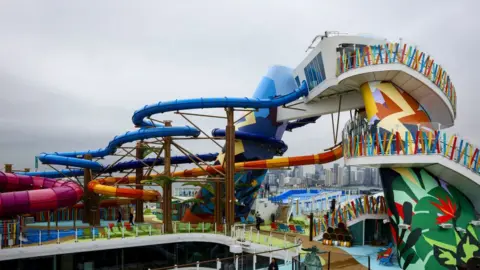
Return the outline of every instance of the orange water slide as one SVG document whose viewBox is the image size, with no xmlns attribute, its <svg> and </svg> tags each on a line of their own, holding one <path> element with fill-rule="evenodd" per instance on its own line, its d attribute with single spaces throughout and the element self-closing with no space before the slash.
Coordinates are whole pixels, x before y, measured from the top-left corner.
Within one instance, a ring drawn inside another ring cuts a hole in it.
<svg viewBox="0 0 480 270">
<path fill-rule="evenodd" d="M 343 157 L 343 149 L 342 144 L 339 144 L 327 151 L 322 153 L 312 155 L 288 157 L 276 158 L 264 160 L 240 162 L 235 163 L 235 171 L 238 172 L 254 169 L 266 169 L 281 168 L 293 166 L 297 166 L 329 163 Z M 224 172 L 224 167 L 221 165 L 214 165 L 201 168 L 195 168 L 177 172 L 174 173 L 173 176 L 182 177 L 194 177 L 214 174 L 218 174 L 218 171 Z"/>
<path fill-rule="evenodd" d="M 323 164 L 335 161 L 343 156 L 343 147 L 341 143 L 324 152 L 312 155 L 288 157 L 276 158 L 264 160 L 240 162 L 235 163 L 235 171 L 238 172 L 254 169 L 268 169 L 317 164 Z M 135 176 L 128 177 L 109 177 L 97 180 L 91 181 L 88 186 L 89 190 L 102 195 L 141 199 L 147 201 L 158 201 L 160 197 L 159 192 L 152 190 L 140 190 L 134 189 L 113 187 L 112 185 L 118 184 L 135 183 Z M 173 177 L 194 177 L 218 174 L 218 172 L 224 172 L 224 167 L 221 165 L 216 165 L 190 169 L 173 173 Z M 158 175 L 151 175 L 150 178 L 156 177 Z"/>
<path fill-rule="evenodd" d="M 118 188 L 111 185 L 133 182 L 135 182 L 135 177 L 124 178 L 120 177 L 109 177 L 107 178 L 90 181 L 87 188 L 97 194 L 100 194 L 105 196 L 124 197 L 124 198 L 139 199 L 146 201 L 159 201 L 161 195 L 158 191 L 152 190 L 143 190 L 127 188 Z"/>
</svg>

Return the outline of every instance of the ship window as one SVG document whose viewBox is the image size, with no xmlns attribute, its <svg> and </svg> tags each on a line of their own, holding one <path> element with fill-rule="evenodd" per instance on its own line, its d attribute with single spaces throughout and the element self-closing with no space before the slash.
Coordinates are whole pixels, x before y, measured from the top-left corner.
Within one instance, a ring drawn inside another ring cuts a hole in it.
<svg viewBox="0 0 480 270">
<path fill-rule="evenodd" d="M 325 80 L 325 73 L 321 51 L 304 69 L 305 74 L 307 79 L 308 86 L 310 90 L 314 88 L 318 85 Z"/>
<path fill-rule="evenodd" d="M 298 76 L 296 76 L 295 79 L 295 81 L 297 85 L 297 87 L 300 87 L 300 81 Z"/>
</svg>

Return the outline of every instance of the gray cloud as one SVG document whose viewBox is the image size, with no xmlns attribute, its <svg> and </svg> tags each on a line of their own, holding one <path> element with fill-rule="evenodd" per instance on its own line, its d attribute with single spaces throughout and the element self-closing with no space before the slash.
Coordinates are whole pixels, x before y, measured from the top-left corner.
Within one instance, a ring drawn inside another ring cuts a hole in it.
<svg viewBox="0 0 480 270">
<path fill-rule="evenodd" d="M 55 1 L 4 1 L 0 10 L 0 63 L 1 115 L 0 162 L 13 162 L 19 166 L 31 166 L 34 155 L 42 151 L 80 150 L 104 146 L 110 138 L 132 128 L 130 118 L 134 110 L 146 104 L 178 98 L 228 96 L 250 96 L 269 65 L 280 64 L 293 67 L 303 59 L 305 50 L 313 36 L 327 30 L 355 33 L 368 33 L 396 40 L 401 37 L 406 41 L 412 41 L 431 54 L 448 70 L 456 85 L 459 105 L 456 130 L 474 142 L 480 129 L 472 120 L 480 95 L 475 88 L 476 65 L 480 60 L 476 50 L 479 39 L 479 26 L 475 11 L 479 7 L 475 1 L 402 1 L 402 3 L 385 1 L 338 1 L 244 1 L 234 4 L 221 1 L 186 1 L 175 4 L 157 1 L 134 2 L 130 1 L 79 1 L 75 2 Z M 315 124 L 286 135 L 284 140 L 290 145 L 288 155 L 308 154 L 332 145 L 330 117 L 326 117 Z M 185 144 L 195 152 L 216 150 L 213 144 L 195 142 Z M 224 123 L 202 119 L 200 123 L 208 130 Z M 186 124 L 177 115 L 161 115 L 174 120 L 176 124 Z"/>
</svg>

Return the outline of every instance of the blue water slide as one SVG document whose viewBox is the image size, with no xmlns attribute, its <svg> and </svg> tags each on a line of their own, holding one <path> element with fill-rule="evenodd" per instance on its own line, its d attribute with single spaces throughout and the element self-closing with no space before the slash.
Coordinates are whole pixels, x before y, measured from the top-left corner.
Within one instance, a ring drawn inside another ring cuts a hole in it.
<svg viewBox="0 0 480 270">
<path fill-rule="evenodd" d="M 147 105 L 143 108 L 134 112 L 132 120 L 135 125 L 141 127 L 145 127 L 152 126 L 154 122 L 144 119 L 155 114 L 181 110 L 211 108 L 224 108 L 228 107 L 241 108 L 249 108 L 254 109 L 278 107 L 299 99 L 300 97 L 308 95 L 308 88 L 306 83 L 304 80 L 300 87 L 288 94 L 269 99 L 249 98 L 232 98 L 228 97 L 220 98 L 203 98 L 176 100 L 156 103 L 158 104 Z"/>
<path fill-rule="evenodd" d="M 257 134 L 250 133 L 241 131 L 235 131 L 235 137 L 236 139 L 247 140 L 262 142 L 270 145 L 276 149 L 277 149 L 277 153 L 278 155 L 282 155 L 288 150 L 288 146 L 281 140 L 276 139 L 276 138 L 264 136 Z M 217 137 L 225 137 L 226 133 L 224 129 L 213 129 L 212 132 L 212 136 Z"/>
<path fill-rule="evenodd" d="M 141 168 L 154 165 L 163 165 L 164 163 L 163 158 L 148 158 L 141 160 L 134 160 L 130 161 L 120 162 L 111 167 L 108 165 L 104 166 L 103 173 L 111 173 L 130 169 Z M 59 178 L 77 176 L 83 176 L 85 170 L 81 169 L 65 169 L 57 171 L 29 172 L 17 172 L 17 174 L 32 176 L 36 176 L 50 178 Z M 185 155 L 179 156 L 175 156 L 171 157 L 171 164 L 182 164 L 193 163 L 192 159 L 195 160 L 200 159 L 207 162 L 214 161 L 218 155 L 218 153 L 208 153 L 206 154 L 202 154 L 186 156 Z"/>
<path fill-rule="evenodd" d="M 106 168 L 98 162 L 82 159 L 84 155 L 88 154 L 95 158 L 102 157 L 113 154 L 121 145 L 130 142 L 157 137 L 176 136 L 191 136 L 195 137 L 199 135 L 200 131 L 194 128 L 186 126 L 182 127 L 166 127 L 162 125 L 154 123 L 146 118 L 154 114 L 175 111 L 193 109 L 230 107 L 255 108 L 255 109 L 277 107 L 299 99 L 300 97 L 308 95 L 308 88 L 305 80 L 299 88 L 288 94 L 269 99 L 247 98 L 204 98 L 177 100 L 157 103 L 159 104 L 148 105 L 141 109 L 136 111 L 132 118 L 133 123 L 142 129 L 134 131 L 128 132 L 123 135 L 117 136 L 104 148 L 96 150 L 73 152 L 65 152 L 43 153 L 39 156 L 39 160 L 45 164 L 51 164 L 85 168 L 100 171 Z"/>
<path fill-rule="evenodd" d="M 104 166 L 98 162 L 77 158 L 89 154 L 93 157 L 103 157 L 115 153 L 118 147 L 126 143 L 157 137 L 174 136 L 197 136 L 201 133 L 196 129 L 191 127 L 185 126 L 183 127 L 160 127 L 145 129 L 140 129 L 135 131 L 131 131 L 119 136 L 114 137 L 105 148 L 94 150 L 85 151 L 67 152 L 42 153 L 39 157 L 40 161 L 45 164 L 51 164 L 85 168 L 100 171 L 104 169 Z"/>
</svg>

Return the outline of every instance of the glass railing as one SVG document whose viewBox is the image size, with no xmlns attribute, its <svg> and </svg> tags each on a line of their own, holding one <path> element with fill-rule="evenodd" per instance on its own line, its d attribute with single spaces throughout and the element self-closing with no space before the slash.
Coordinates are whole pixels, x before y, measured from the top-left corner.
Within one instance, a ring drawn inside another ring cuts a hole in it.
<svg viewBox="0 0 480 270">
<path fill-rule="evenodd" d="M 415 46 L 405 44 L 393 43 L 387 43 L 378 45 L 362 46 L 362 48 L 356 48 L 355 51 L 349 54 L 342 52 L 337 59 L 337 76 L 350 70 L 364 67 L 374 65 L 398 63 L 405 65 L 420 73 L 442 90 L 442 91 L 449 100 L 456 116 L 456 93 L 455 88 L 447 72 L 438 64 L 434 60 L 431 56 L 421 51 Z"/>
<path fill-rule="evenodd" d="M 477 174 L 480 174 L 479 157 L 479 148 L 473 144 L 455 134 L 449 134 L 444 130 L 440 130 L 441 125 L 434 123 L 403 123 L 388 131 L 369 124 L 365 120 L 347 121 L 343 134 L 343 143 L 344 157 L 348 159 L 358 157 L 381 156 L 416 155 L 437 155 L 461 165 L 466 168 Z"/>
<path fill-rule="evenodd" d="M 292 254 L 284 249 L 273 249 L 275 250 L 261 252 L 253 254 L 246 253 L 220 258 L 216 258 L 208 260 L 199 261 L 159 268 L 150 268 L 151 270 L 192 269 L 247 269 L 268 270 L 273 257 L 279 270 L 296 269 L 294 270 L 307 269 L 371 269 L 371 255 L 353 255 L 346 253 L 327 251 L 318 251 L 314 253 L 318 258 L 318 260 L 306 260 L 307 256 L 311 257 L 308 251 L 301 251 L 301 253 Z M 274 252 L 283 252 L 284 256 L 280 259 L 273 256 Z"/>
<path fill-rule="evenodd" d="M 40 229 L 29 226 L 24 226 L 16 231 L 12 232 L 0 233 L 0 249 L 13 248 L 18 248 L 53 244 L 74 243 L 115 239 L 125 239 L 138 238 L 162 235 L 166 234 L 164 224 L 143 224 L 129 225 L 128 223 L 118 224 L 112 222 L 105 226 L 99 227 L 67 228 L 63 227 L 47 229 Z M 204 223 L 195 224 L 189 223 L 173 222 L 173 234 L 190 234 L 194 233 L 224 235 L 231 238 L 236 241 L 252 243 L 279 248 L 292 248 L 297 243 L 297 239 L 295 235 L 264 233 L 263 234 L 255 229 L 253 225 L 239 224 L 232 226 L 229 230 L 225 230 L 226 224 Z M 17 224 L 9 224 L 9 227 L 13 227 L 20 228 Z"/>
</svg>

